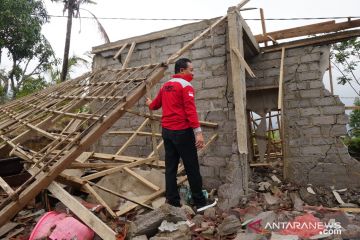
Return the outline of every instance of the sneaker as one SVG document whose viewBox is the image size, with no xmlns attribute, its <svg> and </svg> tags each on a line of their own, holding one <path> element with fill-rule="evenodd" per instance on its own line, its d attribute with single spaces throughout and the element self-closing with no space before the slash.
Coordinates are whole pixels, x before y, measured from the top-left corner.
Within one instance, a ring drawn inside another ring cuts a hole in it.
<svg viewBox="0 0 360 240">
<path fill-rule="evenodd" d="M 209 208 L 214 207 L 217 205 L 218 199 L 216 198 L 214 199 L 207 199 L 207 200 L 206 204 L 202 205 L 200 205 L 196 206 L 196 212 L 198 212 L 198 213 L 203 211 Z"/>
</svg>

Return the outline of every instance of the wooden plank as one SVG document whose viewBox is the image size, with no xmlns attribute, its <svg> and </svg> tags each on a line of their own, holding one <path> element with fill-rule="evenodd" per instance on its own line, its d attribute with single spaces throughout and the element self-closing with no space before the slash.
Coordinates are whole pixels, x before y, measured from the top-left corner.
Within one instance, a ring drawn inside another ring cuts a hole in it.
<svg viewBox="0 0 360 240">
<path fill-rule="evenodd" d="M 160 190 L 160 187 L 159 187 L 147 180 L 147 179 L 136 173 L 127 167 L 125 167 L 124 170 L 131 175 L 136 178 L 142 183 L 147 186 L 156 191 Z"/>
<path fill-rule="evenodd" d="M 98 188 L 104 191 L 112 194 L 119 197 L 134 203 L 138 205 L 142 206 L 149 209 L 153 210 L 154 209 L 150 206 L 133 199 L 130 198 L 124 195 L 113 191 L 97 184 L 93 183 L 89 181 L 87 181 L 88 183 L 89 184 Z"/>
<path fill-rule="evenodd" d="M 356 37 L 360 37 L 360 30 L 348 30 L 350 31 L 346 31 L 320 36 L 290 42 L 282 43 L 277 45 L 265 47 L 260 49 L 263 52 L 272 52 L 281 50 L 284 46 L 286 49 L 293 48 L 311 45 L 325 45 L 342 41 Z"/>
<path fill-rule="evenodd" d="M 13 237 L 14 237 L 26 229 L 24 227 L 20 227 L 22 228 L 17 229 L 13 232 L 12 232 L 6 236 L 6 239 L 13 239 Z"/>
<path fill-rule="evenodd" d="M 14 191 L 2 177 L 0 177 L 0 187 L 9 195 L 7 196 L 12 196 L 14 193 Z"/>
<path fill-rule="evenodd" d="M 118 59 L 123 50 L 127 47 L 128 43 L 125 43 L 114 56 L 113 58 L 114 60 Z"/>
<path fill-rule="evenodd" d="M 250 67 L 242 56 L 239 50 L 240 49 L 234 48 L 230 49 L 233 51 L 238 58 L 241 64 L 242 65 L 243 65 L 250 76 L 250 77 L 254 78 L 256 77 L 254 73 L 253 72 Z"/>
<path fill-rule="evenodd" d="M 206 121 L 199 121 L 200 125 L 203 127 L 217 128 L 219 124 L 217 123 L 210 122 Z M 125 110 L 128 112 L 135 115 L 142 116 L 147 118 L 151 118 L 150 114 L 146 113 L 140 113 L 140 112 L 128 109 L 129 110 Z M 161 120 L 161 118 L 162 116 L 158 114 L 153 114 L 153 118 L 156 120 Z"/>
<path fill-rule="evenodd" d="M 96 232 L 102 239 L 116 240 L 116 233 L 109 227 L 91 212 L 57 183 L 53 182 L 48 186 L 48 190 L 57 198 L 77 216 L 81 220 L 90 228 Z"/>
<path fill-rule="evenodd" d="M 246 90 L 242 89 L 246 87 L 245 78 L 245 66 L 241 62 L 234 51 L 230 51 L 230 55 L 231 69 L 230 74 L 231 74 L 234 92 L 235 113 L 236 121 L 236 133 L 237 139 L 238 149 L 241 154 L 248 154 L 247 139 L 246 116 L 245 112 L 246 104 Z M 238 27 L 237 15 L 234 8 L 229 8 L 228 13 L 228 23 L 229 45 L 229 49 L 239 49 L 241 55 L 243 51 L 242 31 L 238 31 L 241 26 Z"/>
<path fill-rule="evenodd" d="M 140 202 L 143 204 L 156 198 L 165 193 L 165 189 L 160 189 L 160 190 L 153 193 L 145 197 Z M 137 204 L 130 204 L 130 205 L 123 207 L 122 207 L 116 212 L 117 216 L 120 216 L 130 211 L 138 206 Z M 180 176 L 182 177 L 178 177 L 177 183 L 178 185 L 182 183 L 187 180 L 187 177 L 185 176 Z"/>
<path fill-rule="evenodd" d="M 0 227 L 0 237 L 4 236 L 6 234 L 13 229 L 19 225 L 19 223 L 11 222 L 9 222 L 4 225 Z"/>
<path fill-rule="evenodd" d="M 146 125 L 151 120 L 147 118 L 147 119 L 144 120 L 144 121 L 139 127 L 121 147 L 116 153 L 116 155 L 121 155 L 126 149 L 135 139 L 139 131 L 141 131 Z"/>
<path fill-rule="evenodd" d="M 247 87 L 246 90 L 248 91 L 252 91 L 267 90 L 273 89 L 277 89 L 280 87 L 277 85 L 271 85 L 269 86 L 263 86 Z"/>
<path fill-rule="evenodd" d="M 278 108 L 279 110 L 283 109 L 283 98 L 284 78 L 284 64 L 285 52 L 285 48 L 282 48 L 281 57 L 280 69 L 279 82 L 278 102 Z"/>
<path fill-rule="evenodd" d="M 360 106 L 345 106 L 345 110 L 360 110 Z"/>
<path fill-rule="evenodd" d="M 42 177 L 38 178 L 27 187 L 19 196 L 22 201 L 12 202 L 0 210 L 0 225 L 4 224 L 15 215 L 31 200 L 43 189 L 47 187 L 62 171 L 88 147 L 93 143 L 104 133 L 125 113 L 125 109 L 131 108 L 135 103 L 139 101 L 141 97 L 145 95 L 146 89 L 146 84 L 142 83 L 137 89 L 133 91 L 131 95 L 128 97 L 126 102 L 115 107 L 107 117 L 103 119 L 102 124 L 100 124 L 91 129 L 80 141 L 78 145 L 74 146 L 51 167 L 49 172 L 45 175 L 41 175 Z M 153 85 L 154 85 L 162 79 L 166 70 L 166 67 L 158 67 L 147 80 Z"/>
<path fill-rule="evenodd" d="M 269 40 L 267 36 L 270 35 L 273 39 L 277 40 L 295 37 L 297 37 L 309 35 L 317 33 L 320 33 L 322 29 L 326 26 L 330 26 L 331 27 L 335 26 L 335 20 L 331 20 L 333 21 L 328 21 L 314 24 L 306 25 L 298 27 L 281 30 L 272 32 L 268 32 L 265 36 L 264 32 L 262 35 L 256 35 L 255 37 L 258 42 L 261 43 L 265 42 Z"/>
<path fill-rule="evenodd" d="M 334 94 L 333 82 L 332 71 L 331 60 L 329 55 L 329 69 L 328 67 L 329 72 L 329 76 L 330 86 L 331 94 Z"/>
<path fill-rule="evenodd" d="M 240 13 L 240 11 L 237 12 L 237 13 L 245 34 L 244 35 L 244 40 L 249 44 L 247 44 L 254 56 L 260 53 L 260 48 L 258 43 L 250 28 L 247 23 L 243 18 Z"/>
<path fill-rule="evenodd" d="M 183 47 L 180 49 L 175 53 L 170 56 L 166 62 L 166 64 L 171 64 L 175 62 L 177 58 L 178 58 L 182 55 L 188 50 L 197 42 L 200 40 L 211 31 L 216 27 L 222 23 L 228 16 L 229 15 L 225 15 L 213 23 L 210 27 L 206 29 L 200 34 L 195 38 L 193 39 Z M 242 0 L 235 8 L 234 6 L 234 10 L 237 11 L 242 8 L 245 4 L 249 2 L 251 0 Z"/>
<path fill-rule="evenodd" d="M 131 135 L 135 133 L 137 131 L 110 131 L 109 134 L 113 134 L 126 135 Z M 137 135 L 140 136 L 152 136 L 153 134 L 152 133 L 148 132 L 137 132 Z M 156 133 L 154 134 L 157 137 L 161 137 L 162 135 L 160 133 Z"/>
<path fill-rule="evenodd" d="M 136 42 L 132 42 L 132 43 L 129 50 L 125 60 L 122 66 L 122 70 L 123 69 L 127 68 L 131 58 L 133 52 L 136 45 Z"/>
<path fill-rule="evenodd" d="M 265 22 L 264 13 L 263 8 L 260 8 L 260 13 L 261 21 L 263 36 L 267 39 L 266 27 Z M 266 47 L 268 45 L 266 39 L 264 42 Z"/>
<path fill-rule="evenodd" d="M 83 188 L 87 191 L 95 198 L 98 203 L 105 207 L 105 208 L 112 217 L 115 218 L 117 217 L 115 213 L 108 205 L 98 194 L 87 182 L 86 184 L 84 184 Z"/>
<path fill-rule="evenodd" d="M 114 173 L 115 173 L 122 170 L 126 167 L 132 167 L 147 163 L 155 160 L 153 159 L 155 158 L 148 158 L 146 159 L 145 159 L 122 165 L 120 166 L 105 170 L 102 171 L 97 173 L 92 174 L 82 177 L 83 180 L 91 180 L 107 175 Z"/>
</svg>

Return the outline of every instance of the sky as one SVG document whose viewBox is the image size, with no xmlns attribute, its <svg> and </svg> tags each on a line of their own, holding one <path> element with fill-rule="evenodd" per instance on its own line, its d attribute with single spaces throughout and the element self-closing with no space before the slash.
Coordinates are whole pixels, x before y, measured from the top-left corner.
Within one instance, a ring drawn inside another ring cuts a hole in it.
<svg viewBox="0 0 360 240">
<path fill-rule="evenodd" d="M 183 0 L 179 1 L 161 0 L 128 0 L 124 1 L 118 0 L 96 0 L 97 4 L 83 4 L 82 8 L 89 10 L 99 18 L 105 17 L 124 18 L 166 18 L 207 19 L 225 15 L 227 11 L 228 7 L 237 5 L 241 0 Z M 360 16 L 360 0 L 343 0 L 341 1 L 329 0 L 252 0 L 243 7 L 246 8 L 256 8 L 258 9 L 241 12 L 244 18 L 260 18 L 259 7 L 264 9 L 265 18 L 284 18 L 307 17 L 337 17 Z M 122 39 L 189 23 L 194 21 L 151 21 L 104 19 L 99 19 L 104 27 L 111 41 L 114 41 Z M 94 20 L 90 19 L 82 18 L 81 21 L 74 19 L 70 52 L 70 55 L 81 55 L 91 50 L 93 46 L 102 45 L 104 41 L 99 34 Z M 43 28 L 43 33 L 50 42 L 54 49 L 58 57 L 62 58 L 65 38 L 66 22 L 66 18 L 52 17 L 49 22 Z M 267 32 L 314 23 L 330 20 L 308 20 L 286 21 L 269 21 L 266 21 Z M 62 3 L 55 3 L 49 0 L 44 0 L 49 15 L 63 15 L 63 7 Z M 247 22 L 251 29 L 254 35 L 262 33 L 260 21 L 248 20 Z M 348 97 L 355 96 L 348 88 L 336 85 L 335 94 Z M 85 11 L 81 11 L 81 16 L 87 17 L 91 16 Z M 76 75 L 81 74 L 80 70 L 72 74 Z M 324 80 L 325 85 L 329 81 Z M 345 21 L 345 19 L 340 19 L 339 21 Z M 349 105 L 347 100 L 346 104 Z"/>
</svg>

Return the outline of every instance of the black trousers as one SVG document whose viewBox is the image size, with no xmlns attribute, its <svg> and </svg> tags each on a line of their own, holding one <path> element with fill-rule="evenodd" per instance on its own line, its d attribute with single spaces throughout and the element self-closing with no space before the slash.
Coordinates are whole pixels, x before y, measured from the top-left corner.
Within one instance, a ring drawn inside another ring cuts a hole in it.
<svg viewBox="0 0 360 240">
<path fill-rule="evenodd" d="M 177 186 L 177 172 L 180 156 L 182 160 L 185 168 L 195 206 L 203 206 L 206 204 L 206 200 L 202 192 L 202 180 L 199 169 L 199 165 L 197 151 L 195 144 L 195 137 L 192 129 L 191 128 L 183 130 L 171 130 L 163 128 L 162 131 L 162 136 L 164 141 L 165 153 L 165 159 L 166 197 L 168 203 L 174 206 L 180 206 L 180 198 Z"/>
</svg>

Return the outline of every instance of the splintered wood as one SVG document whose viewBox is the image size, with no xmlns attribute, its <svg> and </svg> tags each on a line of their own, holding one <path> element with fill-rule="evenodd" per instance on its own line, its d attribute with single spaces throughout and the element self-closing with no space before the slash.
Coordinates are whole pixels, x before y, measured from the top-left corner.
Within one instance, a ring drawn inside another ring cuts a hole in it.
<svg viewBox="0 0 360 240">
<path fill-rule="evenodd" d="M 101 69 L 66 82 L 48 88 L 35 94 L 2 105 L 0 119 L 0 149 L 10 145 L 13 149 L 11 153 L 27 161 L 38 169 L 31 178 L 18 188 L 12 191 L 8 190 L 9 196 L 0 204 L 0 226 L 9 220 L 43 189 L 45 188 L 88 147 L 96 140 L 124 114 L 126 109 L 130 108 L 144 95 L 146 88 L 146 81 L 156 83 L 162 78 L 166 68 L 159 64 L 153 64 L 133 68 L 115 69 Z M 45 141 L 35 146 L 27 144 L 32 136 L 41 136 Z M 14 196 L 18 196 L 21 201 L 13 201 Z M 90 109 L 96 109 L 90 113 Z"/>
</svg>

